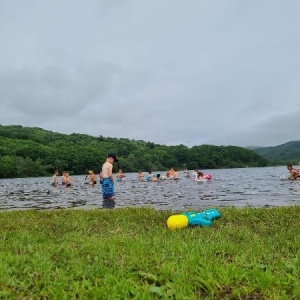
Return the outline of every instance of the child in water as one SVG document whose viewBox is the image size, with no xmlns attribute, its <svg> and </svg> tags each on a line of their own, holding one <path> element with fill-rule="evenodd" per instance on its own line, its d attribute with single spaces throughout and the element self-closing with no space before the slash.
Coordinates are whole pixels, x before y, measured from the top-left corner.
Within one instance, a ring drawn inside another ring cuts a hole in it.
<svg viewBox="0 0 300 300">
<path fill-rule="evenodd" d="M 58 171 L 56 170 L 55 169 L 54 174 L 52 178 L 52 183 L 50 184 L 54 187 L 57 187 L 58 185 L 57 179 Z"/>
<path fill-rule="evenodd" d="M 67 171 L 65 174 L 65 186 L 66 188 L 71 186 L 71 183 L 73 179 L 71 177 Z"/>
<path fill-rule="evenodd" d="M 116 176 L 117 180 L 118 181 L 122 181 L 122 178 L 125 178 L 127 176 L 123 174 L 122 169 L 119 169 L 119 170 Z"/>
<path fill-rule="evenodd" d="M 139 171 L 138 174 L 138 181 L 143 181 L 145 176 L 142 172 L 143 171 Z"/>
<path fill-rule="evenodd" d="M 173 179 L 174 175 L 174 170 L 172 167 L 166 174 L 164 177 L 166 179 Z"/>
<path fill-rule="evenodd" d="M 66 173 L 67 172 L 63 171 L 61 179 L 61 184 L 64 185 L 65 185 Z"/>
<path fill-rule="evenodd" d="M 154 181 L 154 177 L 152 173 L 152 171 L 149 171 L 147 175 L 145 176 L 145 180 L 148 181 Z"/>
<path fill-rule="evenodd" d="M 89 183 L 92 187 L 97 183 L 95 173 L 94 175 L 94 171 L 90 170 L 89 173 L 89 178 L 90 182 Z"/>
<path fill-rule="evenodd" d="M 204 177 L 203 173 L 199 171 L 198 170 L 197 177 L 197 181 L 204 181 L 205 180 Z"/>
<path fill-rule="evenodd" d="M 179 178 L 179 173 L 177 169 L 178 168 L 173 168 L 173 180 L 178 180 Z"/>
<path fill-rule="evenodd" d="M 153 181 L 158 182 L 160 182 L 160 174 L 156 174 L 156 176 L 153 180 Z"/>
</svg>

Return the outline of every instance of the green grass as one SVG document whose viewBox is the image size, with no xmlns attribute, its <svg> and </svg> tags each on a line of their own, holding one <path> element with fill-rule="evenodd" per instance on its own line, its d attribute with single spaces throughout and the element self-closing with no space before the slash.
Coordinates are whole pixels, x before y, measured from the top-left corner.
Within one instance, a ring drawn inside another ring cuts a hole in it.
<svg viewBox="0 0 300 300">
<path fill-rule="evenodd" d="M 173 213 L 146 208 L 131 208 L 111 210 L 87 210 L 17 211 L 0 213 L 0 299 L 237 299 L 300 299 L 300 252 L 299 247 L 300 236 L 299 223 L 300 207 L 265 208 L 257 209 L 247 207 L 242 209 L 230 208 L 219 209 L 223 217 L 214 221 L 212 227 L 208 228 L 197 227 L 171 231 L 166 227 L 167 218 Z"/>
</svg>

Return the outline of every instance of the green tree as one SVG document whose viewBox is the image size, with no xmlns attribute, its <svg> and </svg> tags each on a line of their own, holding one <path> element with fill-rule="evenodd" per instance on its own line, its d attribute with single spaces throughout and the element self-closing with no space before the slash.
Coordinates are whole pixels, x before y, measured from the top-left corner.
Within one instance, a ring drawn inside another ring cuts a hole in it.
<svg viewBox="0 0 300 300">
<path fill-rule="evenodd" d="M 11 178 L 16 177 L 17 174 L 16 163 L 15 157 L 13 157 L 5 155 L 6 156 L 0 156 L 0 178 Z"/>
</svg>

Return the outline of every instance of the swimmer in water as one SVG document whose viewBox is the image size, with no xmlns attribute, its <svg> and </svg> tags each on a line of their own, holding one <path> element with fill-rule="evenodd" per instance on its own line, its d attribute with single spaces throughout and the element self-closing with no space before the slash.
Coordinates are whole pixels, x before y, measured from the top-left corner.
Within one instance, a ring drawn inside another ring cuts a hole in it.
<svg viewBox="0 0 300 300">
<path fill-rule="evenodd" d="M 122 169 L 119 169 L 118 173 L 116 175 L 117 181 L 122 181 L 122 178 L 125 178 L 127 176 L 123 174 Z"/>
<path fill-rule="evenodd" d="M 65 178 L 66 172 L 64 171 L 62 172 L 61 183 L 63 185 L 65 185 Z"/>
<path fill-rule="evenodd" d="M 141 172 L 143 171 L 139 171 L 138 174 L 138 179 L 137 177 L 138 181 L 143 181 L 145 179 L 145 175 Z"/>
<path fill-rule="evenodd" d="M 174 167 L 173 172 L 173 180 L 178 180 L 179 178 L 179 173 L 176 167 L 175 169 Z"/>
<path fill-rule="evenodd" d="M 92 170 L 90 170 L 89 173 L 89 179 L 90 181 L 89 183 L 93 188 L 96 183 L 97 183 L 96 176 Z"/>
<path fill-rule="evenodd" d="M 52 177 L 52 180 L 51 184 L 53 187 L 57 187 L 58 185 L 57 179 L 58 173 L 57 169 L 56 171 L 55 169 L 54 174 Z"/>
<path fill-rule="evenodd" d="M 71 178 L 68 172 L 66 172 L 65 175 L 65 186 L 66 188 L 71 186 L 71 183 L 73 179 Z"/>
<path fill-rule="evenodd" d="M 287 168 L 289 171 L 290 175 L 288 177 L 289 180 L 294 180 L 300 178 L 300 175 L 298 170 L 294 168 L 293 167 L 290 163 L 289 165 L 288 163 Z"/>
<path fill-rule="evenodd" d="M 161 181 L 160 178 L 160 174 L 156 174 L 156 177 L 152 180 L 155 182 L 160 182 Z"/>
</svg>

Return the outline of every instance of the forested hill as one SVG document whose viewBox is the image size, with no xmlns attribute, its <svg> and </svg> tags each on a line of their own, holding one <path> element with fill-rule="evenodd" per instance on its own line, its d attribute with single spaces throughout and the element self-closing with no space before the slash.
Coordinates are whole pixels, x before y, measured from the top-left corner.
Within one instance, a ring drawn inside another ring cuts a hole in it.
<svg viewBox="0 0 300 300">
<path fill-rule="evenodd" d="M 253 149 L 255 152 L 267 159 L 273 164 L 287 164 L 289 163 L 294 164 L 298 164 L 300 160 L 300 141 L 291 141 L 277 146 Z"/>
<path fill-rule="evenodd" d="M 8 126 L 0 126 L 0 178 L 40 176 L 49 175 L 57 168 L 60 172 L 64 170 L 68 171 L 72 174 L 85 174 L 89 170 L 93 170 L 98 173 L 109 152 L 113 152 L 118 155 L 119 161 L 113 168 L 121 168 L 126 172 L 166 170 L 172 167 L 194 169 L 204 169 L 266 166 L 268 161 L 253 151 L 245 148 L 233 146 L 224 146 L 202 145 L 189 148 L 183 145 L 171 146 L 161 145 L 150 142 L 131 140 L 123 138 L 95 137 L 84 134 L 61 134 L 33 127 L 24 127 L 16 125 Z"/>
</svg>

